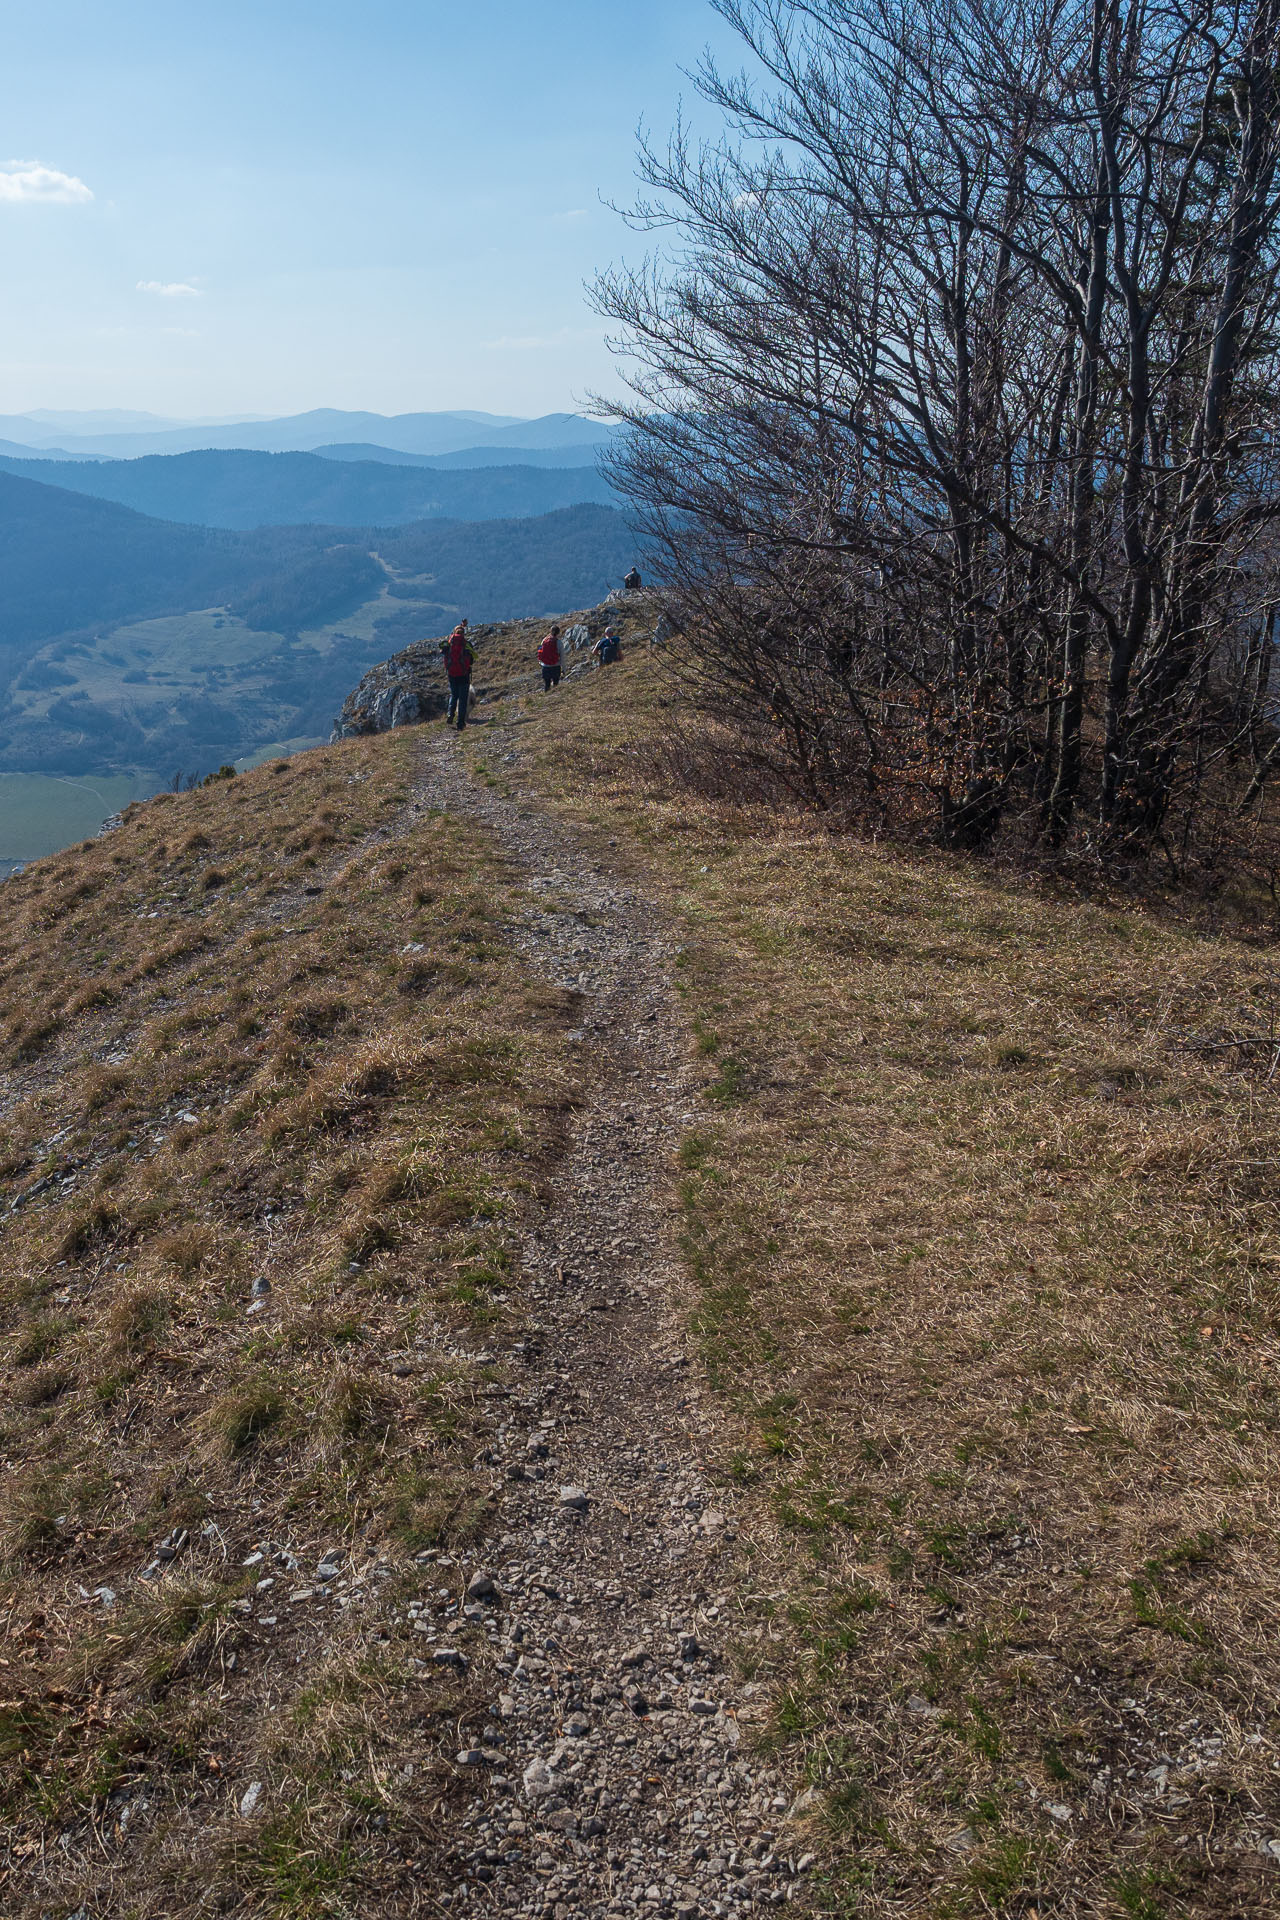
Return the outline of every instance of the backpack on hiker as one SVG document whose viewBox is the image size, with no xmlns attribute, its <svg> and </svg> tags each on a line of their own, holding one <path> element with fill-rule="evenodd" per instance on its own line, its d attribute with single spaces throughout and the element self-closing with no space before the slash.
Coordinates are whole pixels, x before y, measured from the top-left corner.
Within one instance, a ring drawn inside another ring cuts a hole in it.
<svg viewBox="0 0 1280 1920">
<path fill-rule="evenodd" d="M 548 633 L 537 648 L 536 658 L 543 666 L 554 666 L 559 664 L 561 658 L 559 641 L 553 634 Z"/>
<path fill-rule="evenodd" d="M 447 673 L 452 678 L 469 678 L 474 657 L 470 641 L 466 633 L 458 629 L 449 638 L 442 649 Z"/>
</svg>

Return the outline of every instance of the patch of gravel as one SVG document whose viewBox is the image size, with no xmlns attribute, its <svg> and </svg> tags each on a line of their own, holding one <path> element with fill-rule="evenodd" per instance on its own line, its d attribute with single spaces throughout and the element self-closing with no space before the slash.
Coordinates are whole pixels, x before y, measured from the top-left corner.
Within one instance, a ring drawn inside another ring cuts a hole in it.
<svg viewBox="0 0 1280 1920">
<path fill-rule="evenodd" d="M 470 1788 L 450 1842 L 450 1879 L 439 1908 L 573 1920 L 634 1914 L 729 1915 L 800 1900 L 810 1864 L 787 1829 L 794 1790 L 751 1741 L 764 1690 L 736 1678 L 724 1654 L 741 1629 L 739 1562 L 733 1496 L 707 1481 L 715 1434 L 692 1383 L 679 1314 L 681 1282 L 670 1196 L 671 1149 L 698 1112 L 698 1091 L 671 977 L 678 944 L 651 901 L 600 867 L 598 857 L 563 826 L 477 786 L 460 763 L 453 738 L 425 737 L 419 800 L 488 827 L 527 875 L 530 915 L 509 933 L 538 973 L 586 996 L 579 1042 L 588 1052 L 589 1101 L 579 1114 L 556 1205 L 525 1246 L 525 1330 L 486 1459 L 499 1487 L 496 1524 L 472 1571 L 462 1616 L 426 1601 L 415 1612 L 425 1661 L 464 1658 L 490 1697 L 487 1724 L 467 1730 L 455 1764 Z"/>
</svg>

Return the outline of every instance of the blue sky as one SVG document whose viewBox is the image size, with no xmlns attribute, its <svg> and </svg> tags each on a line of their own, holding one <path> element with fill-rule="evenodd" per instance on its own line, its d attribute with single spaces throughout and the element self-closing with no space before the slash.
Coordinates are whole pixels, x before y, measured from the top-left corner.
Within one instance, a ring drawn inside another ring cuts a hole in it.
<svg viewBox="0 0 1280 1920">
<path fill-rule="evenodd" d="M 126 407 L 179 416 L 292 412 L 319 405 L 392 411 L 466 407 L 523 415 L 567 408 L 614 377 L 581 285 L 596 268 L 644 247 L 600 201 L 632 198 L 636 123 L 667 130 L 703 47 L 729 42 L 706 0 L 212 0 L 62 0 L 53 8 L 4 4 L 0 112 L 8 153 L 0 173 L 0 409 Z"/>
</svg>

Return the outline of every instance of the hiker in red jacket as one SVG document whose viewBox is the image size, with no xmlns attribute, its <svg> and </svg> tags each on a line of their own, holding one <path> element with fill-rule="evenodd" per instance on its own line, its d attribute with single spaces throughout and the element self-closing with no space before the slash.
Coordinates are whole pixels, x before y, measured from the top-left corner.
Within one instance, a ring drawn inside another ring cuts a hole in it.
<svg viewBox="0 0 1280 1920">
<path fill-rule="evenodd" d="M 463 619 L 448 638 L 440 643 L 440 652 L 449 680 L 449 697 L 445 724 L 453 725 L 455 718 L 458 732 L 465 727 L 469 699 L 471 675 L 475 652 L 468 633 L 468 621 Z"/>
<path fill-rule="evenodd" d="M 561 627 L 554 624 L 538 646 L 536 656 L 541 665 L 544 691 L 549 693 L 552 687 L 559 685 L 562 668 L 562 656 L 560 642 Z"/>
</svg>

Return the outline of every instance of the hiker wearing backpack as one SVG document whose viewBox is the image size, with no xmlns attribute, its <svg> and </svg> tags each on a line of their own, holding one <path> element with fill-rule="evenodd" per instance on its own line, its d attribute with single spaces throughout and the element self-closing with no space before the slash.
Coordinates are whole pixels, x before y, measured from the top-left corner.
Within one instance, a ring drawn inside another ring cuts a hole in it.
<svg viewBox="0 0 1280 1920">
<path fill-rule="evenodd" d="M 552 687 L 559 685 L 562 668 L 562 655 L 560 641 L 561 628 L 554 624 L 538 646 L 536 656 L 541 665 L 544 691 L 549 693 Z"/>
<path fill-rule="evenodd" d="M 615 662 L 621 657 L 621 640 L 614 625 L 609 624 L 591 651 L 596 657 L 598 666 Z"/>
<path fill-rule="evenodd" d="M 465 726 L 469 699 L 471 675 L 475 652 L 468 631 L 468 623 L 464 618 L 448 638 L 440 643 L 440 651 L 449 681 L 449 697 L 446 715 L 446 725 L 453 725 L 456 717 L 457 730 L 461 731 Z"/>
</svg>

